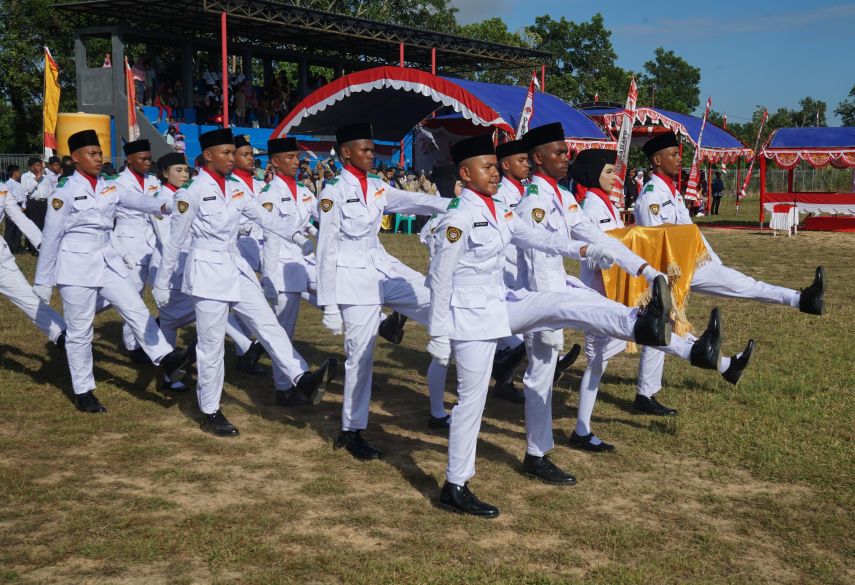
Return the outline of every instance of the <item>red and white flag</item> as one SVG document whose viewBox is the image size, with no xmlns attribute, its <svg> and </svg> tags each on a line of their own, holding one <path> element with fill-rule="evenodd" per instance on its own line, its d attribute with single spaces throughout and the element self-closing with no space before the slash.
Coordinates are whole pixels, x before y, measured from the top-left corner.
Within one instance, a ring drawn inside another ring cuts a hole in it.
<svg viewBox="0 0 855 585">
<path fill-rule="evenodd" d="M 516 139 L 520 139 L 529 130 L 529 126 L 531 119 L 533 116 L 533 101 L 535 89 L 540 87 L 536 72 L 533 72 L 526 97 L 521 114 L 516 134 Z"/>
<path fill-rule="evenodd" d="M 711 97 L 709 97 L 706 105 L 706 109 L 702 121 L 701 128 L 699 133 L 692 165 L 689 176 L 685 196 L 688 199 L 697 199 L 698 193 L 700 155 L 702 146 L 702 139 L 708 115 L 711 108 Z"/>
<path fill-rule="evenodd" d="M 625 106 L 621 116 L 621 122 L 617 145 L 617 153 L 614 173 L 616 178 L 613 184 L 610 197 L 613 201 L 622 202 L 624 198 L 624 184 L 627 168 L 630 145 L 634 121 L 637 98 L 637 86 L 633 76 L 630 86 Z"/>
<path fill-rule="evenodd" d="M 135 88 L 133 72 L 129 65 L 127 57 L 125 57 L 125 66 L 126 92 L 128 99 L 128 142 L 138 140 L 140 133 L 136 118 L 135 95 Z"/>
<path fill-rule="evenodd" d="M 755 162 L 760 155 L 760 142 L 764 126 L 768 117 L 768 111 L 764 110 L 754 147 L 754 155 L 747 170 L 743 184 L 738 194 L 736 203 L 738 208 L 741 199 L 745 197 L 746 193 L 752 174 Z"/>
</svg>

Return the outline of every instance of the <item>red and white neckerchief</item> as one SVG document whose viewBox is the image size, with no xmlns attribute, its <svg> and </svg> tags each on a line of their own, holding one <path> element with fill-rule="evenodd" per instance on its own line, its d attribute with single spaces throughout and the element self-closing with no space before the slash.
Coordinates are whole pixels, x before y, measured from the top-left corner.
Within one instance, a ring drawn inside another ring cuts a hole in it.
<svg viewBox="0 0 855 585">
<path fill-rule="evenodd" d="M 225 184 L 226 178 L 222 175 L 205 167 L 203 170 L 205 172 L 211 177 L 212 177 L 217 184 L 220 188 L 223 196 L 225 199 L 225 190 L 226 192 Z"/>
<path fill-rule="evenodd" d="M 654 175 L 658 177 L 669 187 L 672 197 L 676 197 L 676 184 L 673 178 L 655 171 Z"/>
<path fill-rule="evenodd" d="M 297 192 L 297 187 L 296 178 L 279 173 L 276 173 L 279 178 L 288 186 L 290 190 L 292 195 L 296 202 Z"/>
<path fill-rule="evenodd" d="M 596 188 L 588 188 L 588 192 L 590 192 L 594 194 L 601 199 L 606 206 L 613 218 L 617 224 L 617 218 L 616 212 L 613 203 L 610 198 L 602 189 Z"/>
<path fill-rule="evenodd" d="M 367 174 L 363 171 L 353 166 L 348 164 L 344 168 L 350 172 L 353 176 L 357 178 L 361 187 L 364 201 L 367 203 Z"/>
<path fill-rule="evenodd" d="M 508 180 L 511 184 L 517 188 L 520 197 L 522 197 L 524 193 L 525 189 L 521 182 L 517 180 L 510 176 L 506 175 L 504 178 Z"/>
<path fill-rule="evenodd" d="M 472 190 L 472 192 L 479 196 L 480 199 L 486 204 L 492 215 L 495 221 L 497 218 L 495 207 L 495 203 L 492 197 L 483 194 L 477 191 Z"/>
<path fill-rule="evenodd" d="M 239 169 L 234 169 L 233 173 L 243 180 L 243 181 L 247 186 L 249 188 L 250 192 L 254 194 L 254 183 L 253 176 L 247 171 Z"/>
<path fill-rule="evenodd" d="M 563 209 L 563 197 L 560 190 L 558 186 L 557 180 L 542 173 L 537 172 L 533 175 L 541 178 L 547 182 L 553 189 L 555 193 L 559 200 L 561 206 Z"/>
</svg>

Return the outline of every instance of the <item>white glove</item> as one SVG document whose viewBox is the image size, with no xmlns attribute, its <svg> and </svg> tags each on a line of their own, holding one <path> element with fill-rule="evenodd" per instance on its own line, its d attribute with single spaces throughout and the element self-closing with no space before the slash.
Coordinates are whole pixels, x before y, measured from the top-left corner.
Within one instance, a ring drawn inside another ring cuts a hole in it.
<svg viewBox="0 0 855 585">
<path fill-rule="evenodd" d="M 594 270 L 598 269 L 605 270 L 610 268 L 614 264 L 615 260 L 612 254 L 611 254 L 604 248 L 599 247 L 595 245 L 589 244 L 586 251 L 586 257 L 589 268 Z"/>
<path fill-rule="evenodd" d="M 564 334 L 562 329 L 557 330 L 543 331 L 539 332 L 540 340 L 543 344 L 553 348 L 560 352 L 564 347 Z"/>
<path fill-rule="evenodd" d="M 264 280 L 261 285 L 263 290 L 264 295 L 267 300 L 272 303 L 278 299 L 278 292 L 272 282 L 268 280 Z"/>
<path fill-rule="evenodd" d="M 49 305 L 51 300 L 53 291 L 53 287 L 45 285 L 36 284 L 33 288 L 35 294 L 44 304 Z"/>
<path fill-rule="evenodd" d="M 307 234 L 312 237 L 317 237 L 318 233 L 318 229 L 313 225 L 311 224 L 307 226 L 306 231 Z"/>
<path fill-rule="evenodd" d="M 341 314 L 337 306 L 335 305 L 329 305 L 324 307 L 323 320 L 323 326 L 329 330 L 334 335 L 341 335 L 343 332 L 343 322 Z"/>
<path fill-rule="evenodd" d="M 658 276 L 666 276 L 660 272 L 650 265 L 648 264 L 643 270 L 641 275 L 651 284 Z"/>
<path fill-rule="evenodd" d="M 292 239 L 294 243 L 301 247 L 303 255 L 311 254 L 314 250 L 314 242 L 306 237 L 299 233 L 296 233 Z"/>
<path fill-rule="evenodd" d="M 441 366 L 446 367 L 449 365 L 451 350 L 449 338 L 444 336 L 432 336 L 427 346 L 427 349 L 429 353 Z"/>
<path fill-rule="evenodd" d="M 126 255 L 122 256 L 122 260 L 126 267 L 130 270 L 134 269 L 135 265 L 135 264 L 130 257 L 130 256 Z"/>
<path fill-rule="evenodd" d="M 158 308 L 161 308 L 169 303 L 170 295 L 169 289 L 156 286 L 152 288 L 152 294 L 156 304 Z"/>
</svg>

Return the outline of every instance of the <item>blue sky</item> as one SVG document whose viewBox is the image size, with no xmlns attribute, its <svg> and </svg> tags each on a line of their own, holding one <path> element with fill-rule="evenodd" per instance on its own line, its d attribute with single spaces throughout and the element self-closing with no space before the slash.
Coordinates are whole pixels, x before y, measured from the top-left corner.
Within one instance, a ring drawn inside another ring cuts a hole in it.
<svg viewBox="0 0 855 585">
<path fill-rule="evenodd" d="M 502 17 L 512 31 L 533 23 L 535 16 L 544 14 L 576 21 L 587 20 L 598 11 L 603 14 L 606 27 L 612 31 L 612 40 L 621 67 L 639 71 L 658 45 L 674 51 L 693 65 L 701 68 L 701 105 L 711 94 L 714 109 L 728 113 L 729 122 L 743 122 L 760 103 L 773 111 L 779 107 L 797 108 L 799 99 L 807 95 L 828 102 L 828 125 L 840 125 L 840 120 L 832 112 L 855 84 L 855 2 L 829 1 L 798 2 L 791 0 L 720 0 L 713 2 L 658 0 L 644 3 L 615 0 L 598 2 L 573 0 L 452 0 L 452 4 L 459 8 L 458 21 L 468 23 L 495 16 Z"/>
</svg>

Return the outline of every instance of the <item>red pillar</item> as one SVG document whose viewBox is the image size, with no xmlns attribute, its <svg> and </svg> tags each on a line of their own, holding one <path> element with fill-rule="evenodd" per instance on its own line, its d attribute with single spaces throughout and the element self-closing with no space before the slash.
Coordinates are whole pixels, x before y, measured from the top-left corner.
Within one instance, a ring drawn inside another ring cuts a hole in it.
<svg viewBox="0 0 855 585">
<path fill-rule="evenodd" d="M 223 128 L 229 128 L 229 117 L 228 102 L 229 98 L 228 91 L 228 78 L 227 49 L 227 16 L 225 12 L 221 12 L 221 53 L 222 73 L 221 77 L 223 104 Z"/>
<path fill-rule="evenodd" d="M 399 46 L 399 66 L 403 68 L 404 66 L 404 43 L 400 43 Z"/>
<path fill-rule="evenodd" d="M 544 92 L 546 91 L 545 79 L 545 75 L 546 67 L 544 63 L 541 68 L 541 91 Z"/>
<path fill-rule="evenodd" d="M 436 76 L 436 50 L 435 48 L 431 48 L 431 73 Z"/>
<path fill-rule="evenodd" d="M 399 165 L 402 169 L 405 165 L 404 146 L 404 142 L 402 139 L 399 144 Z M 404 43 L 399 43 L 399 67 L 404 68 Z"/>
<path fill-rule="evenodd" d="M 711 213 L 711 207 L 712 199 L 711 201 L 712 193 L 711 189 L 712 179 L 712 162 L 708 162 L 707 175 L 707 214 Z"/>
<path fill-rule="evenodd" d="M 759 217 L 761 229 L 762 229 L 764 218 L 764 202 L 766 191 L 766 158 L 760 154 L 754 155 L 760 157 L 760 204 Z"/>
<path fill-rule="evenodd" d="M 736 206 L 738 211 L 741 183 L 741 179 L 740 175 L 741 169 L 741 158 L 737 159 L 736 178 L 735 186 L 736 196 Z"/>
</svg>

